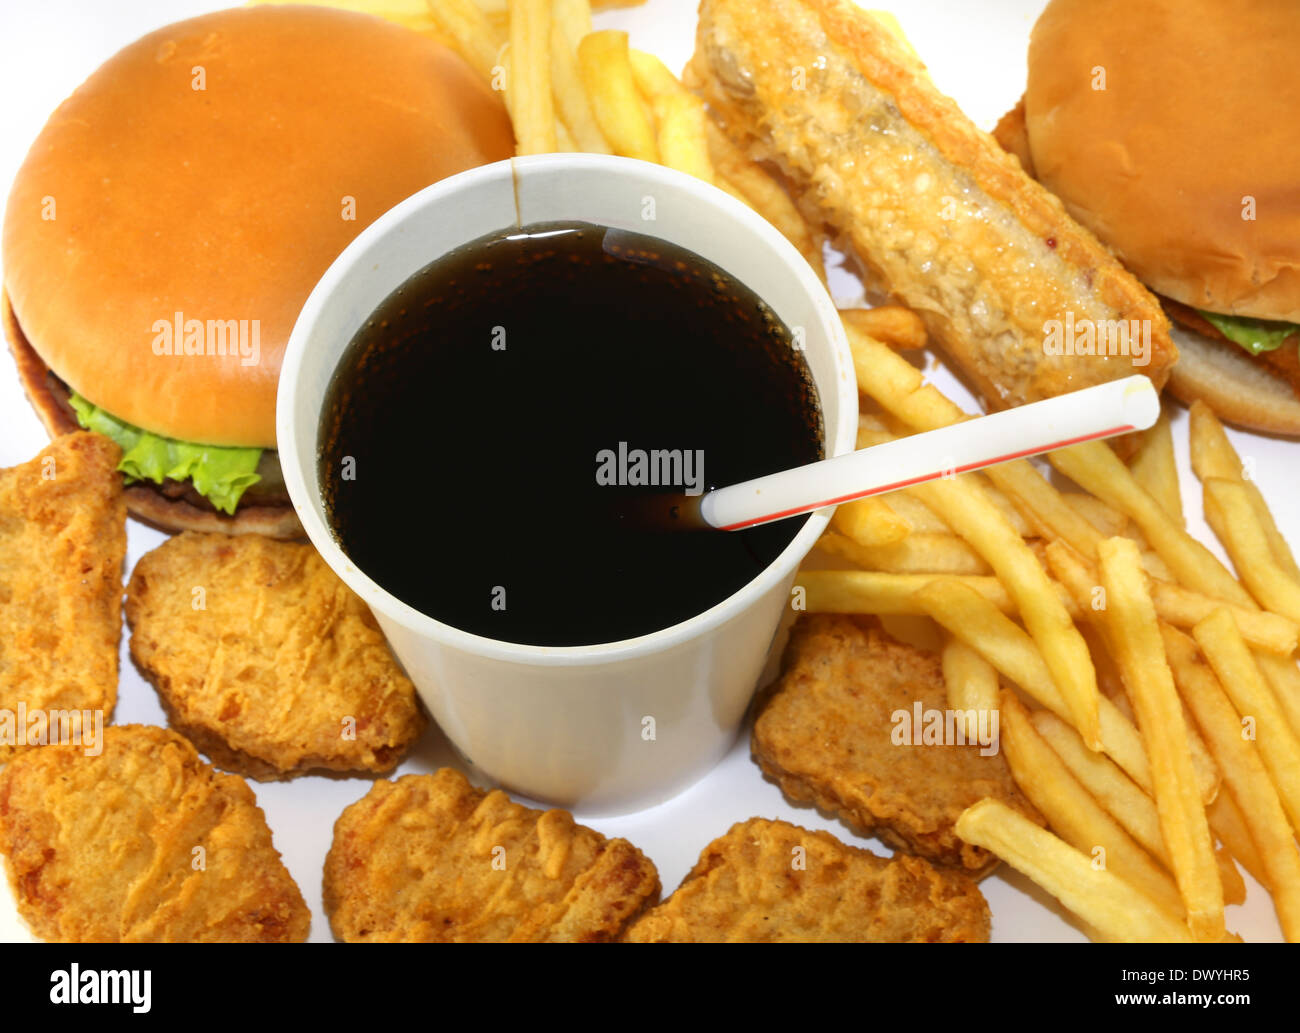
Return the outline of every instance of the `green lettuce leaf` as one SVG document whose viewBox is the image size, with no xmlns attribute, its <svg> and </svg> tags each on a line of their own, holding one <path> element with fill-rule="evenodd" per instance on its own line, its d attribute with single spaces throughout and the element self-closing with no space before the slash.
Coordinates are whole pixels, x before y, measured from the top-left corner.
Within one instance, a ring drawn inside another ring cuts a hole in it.
<svg viewBox="0 0 1300 1033">
<path fill-rule="evenodd" d="M 1223 315 L 1203 310 L 1197 310 L 1229 339 L 1253 355 L 1275 350 L 1282 346 L 1288 336 L 1300 334 L 1300 325 L 1282 321 L 1273 321 Z"/>
<path fill-rule="evenodd" d="M 218 509 L 232 515 L 239 500 L 247 488 L 262 478 L 255 472 L 263 449 L 201 445 L 156 435 L 120 420 L 72 391 L 70 400 L 82 427 L 107 436 L 121 447 L 123 455 L 117 469 L 125 474 L 128 482 L 147 479 L 159 483 L 169 477 L 175 480 L 191 479 L 194 488 Z"/>
</svg>

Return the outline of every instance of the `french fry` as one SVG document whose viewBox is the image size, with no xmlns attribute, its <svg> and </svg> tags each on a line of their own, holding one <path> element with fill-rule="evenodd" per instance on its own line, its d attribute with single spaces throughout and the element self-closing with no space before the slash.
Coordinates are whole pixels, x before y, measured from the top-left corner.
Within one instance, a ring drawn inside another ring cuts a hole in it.
<svg viewBox="0 0 1300 1033">
<path fill-rule="evenodd" d="M 885 545 L 900 541 L 908 535 L 912 529 L 908 521 L 896 514 L 890 504 L 880 497 L 869 497 L 838 505 L 830 525 L 859 544 L 864 546 Z"/>
<path fill-rule="evenodd" d="M 1167 515 L 1180 526 L 1185 524 L 1168 408 L 1164 408 L 1155 426 L 1139 434 L 1140 444 L 1130 463 L 1130 468 L 1136 481 L 1161 505 Z"/>
<path fill-rule="evenodd" d="M 845 309 L 840 311 L 841 318 L 847 323 L 851 323 L 858 331 L 901 351 L 922 349 L 926 346 L 927 336 L 924 324 L 915 312 L 903 306 L 885 305 L 867 309 Z"/>
<path fill-rule="evenodd" d="M 604 136 L 616 154 L 658 163 L 659 157 L 653 128 L 644 108 L 634 80 L 630 63 L 627 34 L 616 30 L 602 30 L 585 35 L 578 44 L 578 62 L 580 74 L 598 124 Z"/>
<path fill-rule="evenodd" d="M 1031 527 L 1030 523 L 1005 493 L 977 474 L 971 474 L 967 475 L 975 480 L 989 499 L 997 508 L 1006 520 L 1022 538 L 1029 538 L 1038 536 L 1035 528 Z"/>
<path fill-rule="evenodd" d="M 955 580 L 937 579 L 917 591 L 916 600 L 938 623 L 981 655 L 1001 674 L 1020 687 L 1040 704 L 1070 723 L 1072 716 L 1033 641 L 1027 633 L 971 588 Z M 1140 785 L 1147 789 L 1151 786 L 1150 768 L 1137 728 L 1107 698 L 1099 697 L 1098 714 L 1102 749 Z M 1213 794 L 1208 778 L 1197 783 Z"/>
<path fill-rule="evenodd" d="M 592 4 L 587 0 L 552 0 L 552 21 L 560 30 L 570 50 L 575 51 L 581 39 L 592 31 Z"/>
<path fill-rule="evenodd" d="M 1212 830 L 1231 854 L 1260 885 L 1266 885 L 1268 881 L 1262 861 L 1231 794 L 1223 791 L 1207 808 L 1207 816 Z"/>
<path fill-rule="evenodd" d="M 1294 830 L 1300 831 L 1300 743 L 1226 610 L 1219 610 L 1193 627 L 1193 636 L 1242 719 L 1253 719 L 1253 730 L 1260 757 L 1274 784 Z M 1243 723 L 1238 723 L 1234 729 L 1235 734 L 1245 734 Z"/>
<path fill-rule="evenodd" d="M 1093 496 L 1078 492 L 1061 493 L 1061 498 L 1067 505 L 1096 529 L 1100 537 L 1111 537 L 1124 534 L 1128 524 L 1128 519 L 1103 501 Z"/>
<path fill-rule="evenodd" d="M 967 415 L 935 388 L 924 383 L 921 372 L 883 343 L 864 333 L 849 321 L 843 323 L 850 343 L 859 390 L 868 395 L 909 428 L 915 431 L 936 429 L 966 419 Z"/>
<path fill-rule="evenodd" d="M 1225 905 L 1243 904 L 1247 894 L 1245 882 L 1233 859 L 1229 850 L 1221 845 L 1216 848 L 1215 855 L 1219 870 L 1224 895 Z"/>
<path fill-rule="evenodd" d="M 1097 711 L 1099 695 L 1091 656 L 1041 563 L 974 480 L 958 479 L 933 481 L 912 487 L 917 497 L 945 518 L 996 573 L 1016 601 L 1023 622 L 1042 655 L 1054 681 L 1071 712 L 1073 724 L 1092 748 L 1100 748 Z"/>
<path fill-rule="evenodd" d="M 661 163 L 712 184 L 716 185 L 716 176 L 709 155 L 706 131 L 708 117 L 703 102 L 691 94 L 684 91 L 674 93 L 657 100 L 654 105 L 657 124 L 657 143 Z"/>
<path fill-rule="evenodd" d="M 431 14 L 425 0 L 246 0 L 246 6 L 263 6 L 269 3 L 283 3 L 306 4 L 367 13 L 387 20 L 436 39 L 455 48 L 456 42 L 440 27 Z"/>
<path fill-rule="evenodd" d="M 942 649 L 944 641 L 943 633 L 932 620 L 925 616 L 905 615 L 881 615 L 878 619 L 883 630 L 894 639 L 929 653 L 937 653 Z"/>
<path fill-rule="evenodd" d="M 889 431 L 860 424 L 857 434 L 855 448 L 859 449 L 868 448 L 888 441 L 895 440 L 895 435 Z M 942 529 L 947 533 L 951 533 L 951 529 L 944 524 Z"/>
<path fill-rule="evenodd" d="M 629 60 L 636 85 L 641 94 L 652 106 L 660 99 L 681 92 L 689 92 L 658 57 L 647 52 L 629 48 Z"/>
<path fill-rule="evenodd" d="M 966 742 L 978 741 L 978 717 L 980 712 L 988 713 L 999 709 L 999 688 L 997 672 L 983 657 L 960 639 L 949 636 L 943 646 L 941 653 L 941 662 L 948 703 L 966 729 Z"/>
<path fill-rule="evenodd" d="M 473 0 L 426 0 L 427 11 L 434 22 L 455 43 L 455 48 L 484 80 L 491 81 L 498 66 L 502 46 L 506 41 L 505 35 L 498 30 Z"/>
<path fill-rule="evenodd" d="M 707 116 L 703 101 L 694 94 L 685 89 L 658 57 L 632 48 L 628 53 L 634 80 L 641 95 L 651 107 L 655 115 L 657 144 L 661 163 L 711 183 L 717 182 L 707 139 Z"/>
<path fill-rule="evenodd" d="M 1244 484 L 1220 478 L 1207 477 L 1202 479 L 1205 517 L 1231 558 L 1241 579 L 1260 606 L 1300 622 L 1300 583 L 1290 577 L 1276 561 L 1263 528 Z"/>
<path fill-rule="evenodd" d="M 597 123 L 581 79 L 575 51 L 558 22 L 553 20 L 550 32 L 550 51 L 552 86 L 556 110 L 571 134 L 576 148 L 586 153 L 609 154 L 610 149 Z"/>
<path fill-rule="evenodd" d="M 1086 490 L 1101 498 L 1134 521 L 1181 584 L 1204 594 L 1247 608 L 1254 606 L 1251 597 L 1208 549 L 1171 520 L 1157 501 L 1138 484 L 1129 470 L 1104 442 L 1089 442 L 1052 452 L 1048 458 L 1055 467 Z"/>
<path fill-rule="evenodd" d="M 1105 646 L 1100 633 L 1096 627 L 1087 621 L 1079 621 L 1080 631 L 1089 647 L 1097 672 L 1099 688 L 1102 693 L 1114 702 L 1118 700 L 1127 703 L 1126 694 L 1119 671 Z"/>
<path fill-rule="evenodd" d="M 785 188 L 758 164 L 752 161 L 710 120 L 706 127 L 710 157 L 716 173 L 725 183 L 729 184 L 762 216 L 782 233 L 799 251 L 822 280 L 826 278 L 820 238 L 809 226 Z"/>
<path fill-rule="evenodd" d="M 1300 671 L 1293 657 L 1273 655 L 1257 651 L 1253 654 L 1257 665 L 1272 688 L 1280 709 L 1285 713 L 1294 733 L 1300 738 Z"/>
<path fill-rule="evenodd" d="M 1285 810 L 1254 743 L 1242 736 L 1237 711 L 1213 673 L 1199 660 L 1195 642 L 1168 625 L 1161 626 L 1162 636 L 1178 688 L 1199 726 L 1222 773 L 1224 786 L 1230 793 L 1258 851 L 1283 932 L 1289 942 L 1300 940 L 1300 856 Z"/>
<path fill-rule="evenodd" d="M 1235 481 L 1245 485 L 1257 517 L 1265 532 L 1276 562 L 1294 579 L 1300 581 L 1300 568 L 1288 544 L 1280 532 L 1264 498 L 1254 481 L 1247 477 L 1242 461 L 1230 442 L 1222 425 L 1208 405 L 1202 401 L 1196 401 L 1190 408 L 1189 434 L 1192 466 L 1198 478 L 1217 477 Z"/>
<path fill-rule="evenodd" d="M 953 534 L 952 528 L 947 522 L 907 490 L 890 493 L 888 504 L 897 515 L 907 522 L 912 532 Z"/>
<path fill-rule="evenodd" d="M 951 535 L 911 534 L 897 542 L 878 546 L 863 546 L 840 534 L 826 532 L 818 542 L 818 547 L 866 569 L 897 573 L 943 573 L 965 575 L 983 575 L 989 573 L 989 567 L 961 538 Z"/>
<path fill-rule="evenodd" d="M 984 471 L 1012 500 L 1040 536 L 1051 539 L 1060 539 L 1085 556 L 1095 557 L 1097 546 L 1104 536 L 1069 497 L 1080 493 L 1060 493 L 1029 461 L 1017 460 Z"/>
<path fill-rule="evenodd" d="M 1244 638 L 1254 646 L 1285 657 L 1294 651 L 1300 638 L 1300 625 L 1276 614 L 1226 605 L 1220 601 L 1170 583 L 1153 580 L 1150 587 L 1157 614 L 1162 619 L 1177 627 L 1190 628 L 1219 608 L 1225 608 L 1230 612 Z M 1100 584 L 1096 568 L 1062 542 L 1051 542 L 1045 550 L 1049 566 L 1054 576 L 1069 589 L 1077 603 L 1082 599 L 1086 605 L 1092 601 L 1094 589 Z"/>
<path fill-rule="evenodd" d="M 574 153 L 580 150 L 571 134 L 563 121 L 557 119 L 555 125 L 556 151 L 567 153 Z"/>
<path fill-rule="evenodd" d="M 1123 827 L 1093 798 L 1036 730 L 1027 711 L 1011 692 L 1002 692 L 1000 733 L 1002 750 L 1017 783 L 1055 833 L 1077 849 L 1092 856 L 1173 915 L 1182 916 L 1183 906 L 1178 887 Z"/>
<path fill-rule="evenodd" d="M 1099 547 L 1101 582 L 1106 591 L 1106 608 L 1102 611 L 1107 638 L 1125 680 L 1149 757 L 1153 790 L 1163 835 L 1193 933 L 1200 941 L 1215 942 L 1224 935 L 1223 892 L 1202 800 L 1198 792 L 1187 725 L 1165 654 L 1154 608 L 1147 589 L 1136 543 L 1118 536 L 1104 541 Z M 1223 615 L 1236 633 L 1229 615 Z"/>
<path fill-rule="evenodd" d="M 803 590 L 803 607 L 809 612 L 920 616 L 926 613 L 914 596 L 917 590 L 939 578 L 958 581 L 979 593 L 1005 613 L 1014 612 L 1014 604 L 997 578 L 982 576 L 963 576 L 939 574 L 905 574 L 860 570 L 802 570 L 797 576 L 796 587 Z"/>
<path fill-rule="evenodd" d="M 1141 942 L 1189 942 L 1192 938 L 1183 922 L 1113 872 L 1096 868 L 1087 856 L 1006 805 L 987 798 L 964 811 L 955 825 L 961 839 L 990 851 L 1052 895 L 1107 940 Z"/>
<path fill-rule="evenodd" d="M 557 150 L 556 123 L 551 80 L 551 28 L 549 0 L 511 0 L 509 25 L 510 67 L 507 83 L 510 110 L 517 144 L 517 153 L 521 155 L 551 153 Z"/>
</svg>

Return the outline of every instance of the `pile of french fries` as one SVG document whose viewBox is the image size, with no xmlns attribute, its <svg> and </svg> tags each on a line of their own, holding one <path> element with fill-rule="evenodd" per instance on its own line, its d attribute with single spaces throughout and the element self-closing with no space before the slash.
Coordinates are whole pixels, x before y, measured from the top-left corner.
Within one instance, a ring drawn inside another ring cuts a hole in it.
<svg viewBox="0 0 1300 1033">
<path fill-rule="evenodd" d="M 937 624 L 949 705 L 972 721 L 981 709 L 1000 710 L 1001 746 L 1017 783 L 1048 823 L 1046 831 L 996 800 L 985 800 L 965 812 L 956 826 L 963 839 L 991 850 L 1058 898 L 1100 939 L 1115 941 L 1217 941 L 1234 937 L 1225 929 L 1224 906 L 1245 899 L 1239 864 L 1270 892 L 1285 938 L 1300 940 L 1300 673 L 1295 656 L 1300 628 L 1300 568 L 1213 411 L 1200 402 L 1190 409 L 1189 434 L 1193 469 L 1201 483 L 1206 518 L 1234 565 L 1237 577 L 1186 531 L 1168 416 L 1147 432 L 1127 465 L 1104 443 L 1082 444 L 1050 455 L 1050 463 L 1083 491 L 1063 491 L 1027 460 L 840 507 L 818 549 L 851 569 L 808 569 L 799 576 L 810 611 L 875 614 L 899 637 L 926 641 Z M 861 391 L 879 410 L 860 419 L 859 447 L 956 422 L 964 415 L 892 347 L 845 319 Z"/>
<path fill-rule="evenodd" d="M 1235 938 L 1225 928 L 1224 907 L 1246 896 L 1238 863 L 1270 892 L 1286 939 L 1300 940 L 1300 707 L 1300 569 L 1218 419 L 1200 402 L 1189 417 L 1192 466 L 1202 486 L 1205 517 L 1233 562 L 1236 576 L 1186 530 L 1168 415 L 1143 437 L 1127 466 L 1106 443 L 1082 444 L 1051 455 L 1051 464 L 1080 490 L 1062 490 L 1027 459 L 839 507 L 816 552 L 839 569 L 804 569 L 796 595 L 810 612 L 876 614 L 894 636 L 940 650 L 949 705 L 974 733 L 979 710 L 999 710 L 1002 748 L 1019 786 L 1048 823 L 1046 830 L 996 800 L 983 800 L 962 814 L 957 832 L 1027 875 L 1080 917 L 1095 938 L 1114 941 L 1216 941 Z M 774 174 L 745 155 L 713 124 L 702 101 L 655 57 L 631 48 L 624 32 L 592 29 L 590 0 L 306 0 L 375 13 L 445 41 L 507 99 L 520 155 L 565 150 L 618 154 L 661 163 L 710 182 L 754 208 L 787 236 L 824 279 L 822 227 L 805 216 Z M 888 306 L 842 312 L 867 413 L 859 421 L 858 448 L 967 419 L 901 353 L 926 345 L 923 322 L 909 310 Z"/>
</svg>

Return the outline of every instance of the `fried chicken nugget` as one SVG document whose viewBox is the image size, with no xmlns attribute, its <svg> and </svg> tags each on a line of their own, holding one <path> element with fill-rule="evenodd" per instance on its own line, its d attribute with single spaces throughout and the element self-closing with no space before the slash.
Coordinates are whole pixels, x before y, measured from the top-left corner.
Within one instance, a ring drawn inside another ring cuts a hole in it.
<svg viewBox="0 0 1300 1033">
<path fill-rule="evenodd" d="M 350 942 L 599 942 L 617 939 L 627 923 L 659 898 L 660 884 L 655 865 L 625 839 L 608 839 L 589 828 L 575 824 L 569 812 L 531 810 L 512 801 L 503 791 L 478 791 L 459 772 L 445 767 L 432 775 L 408 775 L 394 782 L 381 781 L 339 817 L 324 872 L 324 903 L 336 936 Z"/>
<path fill-rule="evenodd" d="M 81 432 L 58 437 L 28 463 L 0 471 L 0 764 L 31 743 L 30 736 L 59 736 L 63 720 L 78 711 L 75 725 L 67 725 L 79 741 L 83 714 L 96 711 L 102 723 L 110 716 L 116 700 L 121 612 L 121 582 L 126 540 L 122 477 L 115 468 L 121 454 L 118 446 L 102 435 Z M 41 727 L 21 718 L 40 713 Z"/>
<path fill-rule="evenodd" d="M 170 730 L 131 724 L 105 729 L 102 755 L 89 755 L 82 746 L 65 745 L 26 750 L 0 771 L 0 852 L 7 856 L 9 879 L 21 913 L 38 937 L 57 942 L 303 942 L 311 917 L 298 888 L 283 864 L 253 793 L 241 778 L 217 772 L 201 760 L 190 743 Z"/>
<path fill-rule="evenodd" d="M 140 558 L 129 583 L 126 606 L 132 657 L 157 690 L 171 724 L 220 766 L 263 781 L 285 778 L 313 769 L 380 772 L 392 769 L 426 725 L 411 682 L 400 672 L 368 607 L 333 573 L 310 545 L 277 541 L 256 535 L 232 536 L 186 532 Z"/>
<path fill-rule="evenodd" d="M 947 707 L 941 664 L 937 656 L 891 639 L 869 618 L 827 614 L 804 614 L 796 623 L 784 656 L 782 677 L 761 702 L 752 737 L 753 754 L 762 768 L 793 801 L 809 801 L 840 816 L 856 833 L 877 836 L 891 847 L 919 855 L 939 865 L 960 868 L 977 877 L 996 867 L 997 857 L 962 840 L 955 833 L 955 821 L 967 807 L 986 797 L 995 798 L 1037 820 L 1036 812 L 1019 791 L 1000 752 L 983 755 L 980 745 L 895 744 L 895 716 L 900 710 L 913 722 L 917 702 L 924 712 Z"/>
<path fill-rule="evenodd" d="M 901 855 L 891 860 L 845 844 L 826 832 L 806 830 L 786 822 L 750 818 L 707 846 L 676 892 L 633 924 L 624 938 L 628 942 L 985 942 L 990 932 L 990 911 L 977 885 L 963 874 L 936 869 L 922 859 Z"/>
</svg>

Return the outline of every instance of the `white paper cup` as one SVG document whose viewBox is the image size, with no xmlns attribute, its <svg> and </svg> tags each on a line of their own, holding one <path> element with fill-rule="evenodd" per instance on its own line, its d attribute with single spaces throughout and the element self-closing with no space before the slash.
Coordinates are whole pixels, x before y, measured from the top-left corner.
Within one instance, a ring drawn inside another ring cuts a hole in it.
<svg viewBox="0 0 1300 1033">
<path fill-rule="evenodd" d="M 386 591 L 347 558 L 328 528 L 318 478 L 318 430 L 324 397 L 339 359 L 356 332 L 391 292 L 428 263 L 461 244 L 508 227 L 555 220 L 579 220 L 640 232 L 686 248 L 717 264 L 757 293 L 790 328 L 802 328 L 808 363 L 819 393 L 829 456 L 853 450 L 858 416 L 856 382 L 848 345 L 831 299 L 809 266 L 777 230 L 729 195 L 691 177 L 645 162 L 606 156 L 559 154 L 512 159 L 450 177 L 410 197 L 368 226 L 334 262 L 311 293 L 293 330 L 283 361 L 277 403 L 278 448 L 288 492 L 310 539 L 331 568 L 368 604 L 437 723 L 469 762 L 508 790 L 589 813 L 629 811 L 659 803 L 701 777 L 729 750 L 756 686 L 800 561 L 828 523 L 832 509 L 815 512 L 780 556 L 741 590 L 685 622 L 636 638 L 590 646 L 540 647 L 497 641 L 463 631 L 422 614 Z M 468 549 L 474 542 L 411 542 L 412 549 Z"/>
</svg>

